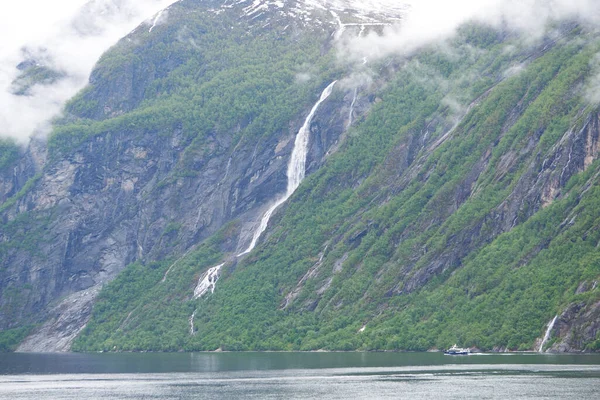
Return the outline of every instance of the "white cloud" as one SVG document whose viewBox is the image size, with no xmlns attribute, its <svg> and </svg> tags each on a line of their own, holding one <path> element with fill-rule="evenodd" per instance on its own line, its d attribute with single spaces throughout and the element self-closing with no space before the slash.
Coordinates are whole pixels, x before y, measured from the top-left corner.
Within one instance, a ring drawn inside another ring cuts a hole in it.
<svg viewBox="0 0 600 400">
<path fill-rule="evenodd" d="M 526 33 L 530 38 L 540 35 L 549 21 L 566 18 L 576 18 L 582 22 L 596 25 L 600 24 L 600 6 L 597 0 L 455 0 L 451 1 L 437 0 L 407 0 L 410 10 L 399 25 L 386 28 L 382 36 L 373 32 L 360 38 L 353 38 L 341 45 L 342 53 L 357 62 L 366 57 L 371 60 L 391 54 L 409 54 L 422 46 L 451 37 L 460 25 L 470 20 L 480 21 L 495 26 L 506 26 L 512 29 Z"/>
<path fill-rule="evenodd" d="M 9 136 L 24 142 L 35 132 L 47 132 L 48 122 L 54 116 L 58 115 L 65 102 L 84 86 L 95 63 L 103 52 L 142 22 L 149 19 L 160 10 L 172 4 L 176 0 L 62 0 L 58 1 L 36 0 L 7 1 L 0 11 L 0 136 Z M 13 95 L 13 82 L 20 72 L 16 67 L 23 59 L 23 49 L 27 49 L 33 60 L 43 60 L 50 68 L 64 73 L 66 78 L 47 86 L 38 85 L 31 88 L 28 96 Z"/>
<path fill-rule="evenodd" d="M 598 54 L 591 62 L 590 66 L 595 74 L 590 80 L 587 84 L 585 91 L 586 98 L 593 104 L 600 104 L 600 54 Z"/>
<path fill-rule="evenodd" d="M 100 55 L 119 39 L 145 20 L 152 22 L 156 13 L 177 0 L 19 0 L 4 2 L 0 12 L 0 136 L 10 136 L 24 141 L 36 131 L 44 132 L 51 118 L 59 114 L 64 103 L 86 84 L 90 72 Z M 600 23 L 600 6 L 596 0 L 406 0 L 304 0 L 323 4 L 360 6 L 367 11 L 388 12 L 405 9 L 404 4 L 409 3 L 411 10 L 401 26 L 387 28 L 383 37 L 372 33 L 343 44 L 342 49 L 362 65 L 366 57 L 370 60 L 393 53 L 409 53 L 422 46 L 449 37 L 459 25 L 471 18 L 495 25 L 504 24 L 534 35 L 542 30 L 547 21 L 554 18 L 576 18 L 594 24 Z M 35 58 L 42 58 L 53 68 L 66 74 L 67 78 L 53 85 L 32 87 L 28 96 L 16 96 L 11 91 L 12 83 L 19 73 L 15 66 L 23 60 L 22 48 L 27 48 Z M 166 12 L 157 22 L 162 23 L 167 17 Z"/>
</svg>

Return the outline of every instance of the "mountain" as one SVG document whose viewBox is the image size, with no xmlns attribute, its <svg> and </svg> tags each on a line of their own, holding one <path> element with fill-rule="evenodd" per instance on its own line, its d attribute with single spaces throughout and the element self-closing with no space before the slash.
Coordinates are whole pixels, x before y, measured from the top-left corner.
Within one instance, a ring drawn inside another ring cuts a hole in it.
<svg viewBox="0 0 600 400">
<path fill-rule="evenodd" d="M 68 103 L 47 140 L 33 139 L 25 150 L 6 140 L 0 144 L 0 348 L 23 351 L 334 350 L 425 350 L 458 344 L 488 350 L 597 351 L 600 347 L 600 272 L 599 109 L 595 90 L 600 34 L 594 27 L 574 20 L 553 21 L 541 37 L 524 39 L 519 32 L 469 21 L 447 40 L 432 42 L 416 51 L 371 58 L 351 54 L 353 46 L 385 39 L 391 25 L 401 21 L 408 8 L 370 7 L 359 1 L 219 1 L 181 0 L 130 33 L 99 59 L 87 87 Z"/>
</svg>

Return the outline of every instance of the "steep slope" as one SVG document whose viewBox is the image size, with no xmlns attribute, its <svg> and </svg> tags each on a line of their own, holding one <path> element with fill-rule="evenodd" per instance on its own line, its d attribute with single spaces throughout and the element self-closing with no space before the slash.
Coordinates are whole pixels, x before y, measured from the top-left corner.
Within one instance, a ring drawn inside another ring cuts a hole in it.
<svg viewBox="0 0 600 400">
<path fill-rule="evenodd" d="M 4 330 L 45 322 L 20 350 L 65 350 L 87 320 L 94 299 L 103 284 L 113 279 L 125 266 L 135 261 L 150 263 L 156 260 L 170 260 L 171 264 L 221 228 L 229 226 L 227 240 L 220 244 L 219 251 L 236 252 L 247 247 L 255 226 L 274 195 L 286 189 L 285 167 L 293 145 L 293 138 L 326 82 L 330 60 L 324 44 L 330 32 L 321 28 L 300 31 L 259 28 L 251 18 L 240 18 L 241 7 L 215 10 L 213 2 L 180 2 L 169 9 L 167 22 L 153 27 L 143 25 L 123 40 L 101 59 L 90 79 L 90 85 L 69 104 L 48 143 L 48 162 L 29 166 L 35 146 L 31 146 L 22 161 L 6 160 L 23 165 L 16 185 L 8 171 L 3 183 L 6 201 L 2 204 L 2 237 L 0 281 L 0 327 Z M 312 140 L 307 164 L 310 171 L 316 169 L 344 129 L 345 114 L 330 113 L 316 140 Z M 343 95 L 331 100 L 342 110 Z"/>
<path fill-rule="evenodd" d="M 352 1 L 187 1 L 172 5 L 162 23 L 138 28 L 100 59 L 87 88 L 71 101 L 48 143 L 48 153 L 33 145 L 20 159 L 8 144 L 0 188 L 4 188 L 0 257 L 0 342 L 15 344 L 32 328 L 20 351 L 69 350 L 83 351 L 325 349 L 427 350 L 457 344 L 491 350 L 593 351 L 600 349 L 600 280 L 598 177 L 600 110 L 590 94 L 600 48 L 599 33 L 570 21 L 554 24 L 542 39 L 524 40 L 514 32 L 468 23 L 452 39 L 410 55 L 346 63 L 335 47 L 401 18 L 404 8 L 367 12 Z M 306 134 L 306 180 L 290 179 L 289 160 L 298 157 L 296 139 Z"/>
<path fill-rule="evenodd" d="M 584 97 L 592 61 L 599 48 L 597 36 L 566 23 L 536 45 L 522 45 L 519 39 L 476 26 L 466 26 L 451 47 L 430 48 L 408 62 L 387 64 L 394 79 L 376 94 L 376 105 L 350 135 L 340 151 L 303 185 L 287 207 L 275 217 L 265 243 L 243 261 L 231 260 L 224 268 L 215 293 L 197 300 L 192 297 L 195 272 L 210 265 L 202 251 L 181 263 L 167 286 L 145 281 L 144 296 L 121 307 L 115 304 L 123 291 L 134 291 L 139 283 L 130 275 L 119 279 L 104 292 L 93 319 L 76 344 L 76 349 L 230 349 L 399 349 L 422 350 L 445 347 L 455 342 L 484 349 L 538 349 L 547 322 L 561 313 L 556 329 L 562 338 L 550 345 L 557 350 L 597 349 L 598 311 L 597 206 L 594 193 L 597 185 L 598 109 Z M 163 299 L 157 311 L 151 299 Z"/>
</svg>

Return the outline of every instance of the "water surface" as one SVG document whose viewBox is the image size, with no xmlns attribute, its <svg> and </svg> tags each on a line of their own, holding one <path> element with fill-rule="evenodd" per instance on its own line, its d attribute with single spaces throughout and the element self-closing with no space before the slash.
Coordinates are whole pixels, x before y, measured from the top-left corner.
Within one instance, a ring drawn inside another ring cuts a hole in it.
<svg viewBox="0 0 600 400">
<path fill-rule="evenodd" d="M 165 354 L 157 353 L 127 354 L 0 354 L 0 398 L 21 399 L 156 399 L 226 399 L 245 398 L 268 399 L 334 399 L 369 398 L 446 399 L 541 399 L 556 398 L 587 399 L 600 398 L 600 355 L 495 354 L 491 355 L 448 356 L 438 353 L 193 353 Z"/>
</svg>

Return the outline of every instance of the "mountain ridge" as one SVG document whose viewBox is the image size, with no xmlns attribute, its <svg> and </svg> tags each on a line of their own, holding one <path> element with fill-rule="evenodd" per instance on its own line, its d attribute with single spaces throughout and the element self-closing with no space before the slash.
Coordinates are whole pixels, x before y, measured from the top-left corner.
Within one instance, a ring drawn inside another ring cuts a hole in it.
<svg viewBox="0 0 600 400">
<path fill-rule="evenodd" d="M 460 28 L 457 36 L 440 45 L 433 44 L 412 55 L 345 65 L 336 57 L 336 41 L 361 36 L 365 23 L 343 22 L 337 13 L 317 12 L 325 23 L 288 30 L 285 17 L 269 29 L 264 24 L 289 2 L 225 2 L 182 1 L 170 7 L 166 22 L 136 30 L 100 59 L 87 88 L 71 101 L 49 140 L 46 165 L 22 161 L 30 183 L 14 184 L 9 172 L 2 177 L 4 192 L 0 306 L 2 334 L 18 342 L 35 325 L 19 351 L 296 350 L 425 350 L 457 343 L 486 350 L 530 350 L 539 348 L 549 321 L 559 315 L 544 351 L 598 351 L 599 270 L 597 247 L 598 109 L 584 94 L 600 44 L 596 32 L 572 22 L 558 23 L 544 38 L 527 44 L 516 33 L 471 23 Z M 338 78 L 334 92 L 318 108 L 310 125 L 306 180 L 273 215 L 255 250 L 238 259 L 267 208 L 287 186 L 286 167 L 296 134 L 325 87 Z M 214 293 L 196 297 L 193 289 L 221 262 Z M 264 10 L 261 24 L 251 17 Z"/>
</svg>

